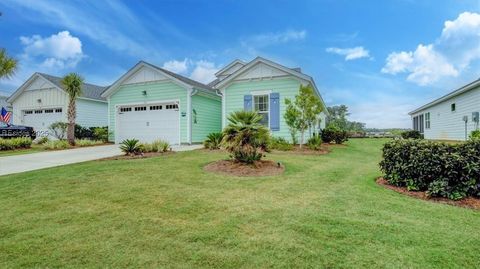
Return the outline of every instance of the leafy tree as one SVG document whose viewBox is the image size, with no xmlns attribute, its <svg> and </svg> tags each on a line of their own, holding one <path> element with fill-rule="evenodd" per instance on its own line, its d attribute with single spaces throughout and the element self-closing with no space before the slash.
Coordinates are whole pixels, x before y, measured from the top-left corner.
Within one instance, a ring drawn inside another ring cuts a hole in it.
<svg viewBox="0 0 480 269">
<path fill-rule="evenodd" d="M 306 130 L 316 124 L 320 120 L 319 115 L 323 110 L 323 106 L 319 98 L 315 94 L 313 89 L 310 85 L 306 86 L 301 85 L 299 90 L 299 94 L 295 96 L 294 102 L 289 99 L 285 99 L 285 103 L 287 107 L 284 116 L 286 123 L 289 127 L 293 142 L 295 142 L 297 132 L 300 132 L 301 137 L 300 144 L 300 148 L 304 143 L 304 139 Z"/>
<path fill-rule="evenodd" d="M 3 78 L 8 78 L 12 77 L 17 69 L 18 64 L 17 60 L 9 56 L 8 55 L 5 49 L 0 49 L 0 79 Z"/>
<path fill-rule="evenodd" d="M 61 82 L 65 91 L 69 95 L 69 99 L 67 116 L 68 118 L 67 139 L 70 145 L 75 145 L 75 131 L 76 109 L 76 98 L 80 96 L 82 92 L 83 78 L 79 75 L 75 73 L 71 73 L 62 78 Z"/>
<path fill-rule="evenodd" d="M 327 118 L 328 125 L 332 125 L 344 131 L 353 132 L 365 132 L 365 123 L 353 121 L 349 121 L 347 118 L 350 114 L 346 105 L 340 105 L 336 106 L 328 107 L 329 116 Z"/>
<path fill-rule="evenodd" d="M 252 163 L 262 158 L 264 152 L 268 152 L 268 146 L 270 138 L 270 134 L 268 129 L 260 123 L 262 116 L 253 111 L 238 111 L 230 114 L 228 118 L 229 124 L 224 129 L 222 143 L 227 151 L 231 153 L 233 158 L 237 161 L 244 163 Z"/>
</svg>

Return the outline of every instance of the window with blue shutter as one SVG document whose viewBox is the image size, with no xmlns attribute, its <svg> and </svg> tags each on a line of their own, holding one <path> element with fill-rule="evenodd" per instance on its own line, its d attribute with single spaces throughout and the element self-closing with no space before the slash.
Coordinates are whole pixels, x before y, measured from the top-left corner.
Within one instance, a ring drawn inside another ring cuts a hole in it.
<svg viewBox="0 0 480 269">
<path fill-rule="evenodd" d="M 273 131 L 279 131 L 280 129 L 280 104 L 279 93 L 271 93 L 270 96 L 270 129 Z"/>
<path fill-rule="evenodd" d="M 245 95 L 244 98 L 244 110 L 247 111 L 251 111 L 252 109 L 252 95 Z"/>
</svg>

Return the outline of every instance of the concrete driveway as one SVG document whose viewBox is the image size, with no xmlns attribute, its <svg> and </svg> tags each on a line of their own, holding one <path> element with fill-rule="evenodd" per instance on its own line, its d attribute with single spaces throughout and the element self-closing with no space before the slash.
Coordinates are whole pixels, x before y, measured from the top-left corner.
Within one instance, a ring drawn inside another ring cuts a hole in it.
<svg viewBox="0 0 480 269">
<path fill-rule="evenodd" d="M 72 149 L 55 151 L 42 152 L 29 154 L 10 156 L 0 157 L 0 176 L 16 173 L 36 170 L 46 168 L 70 164 L 94 160 L 120 155 L 123 153 L 119 150 L 119 145 L 108 145 L 104 146 L 98 146 Z M 175 151 L 185 151 L 197 149 L 203 147 L 200 145 L 190 145 L 186 146 L 177 146 L 171 147 Z"/>
</svg>

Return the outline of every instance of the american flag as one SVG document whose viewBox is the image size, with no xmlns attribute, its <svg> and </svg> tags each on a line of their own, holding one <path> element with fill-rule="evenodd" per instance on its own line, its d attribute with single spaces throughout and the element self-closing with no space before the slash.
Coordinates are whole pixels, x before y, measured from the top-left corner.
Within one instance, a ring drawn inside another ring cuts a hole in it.
<svg viewBox="0 0 480 269">
<path fill-rule="evenodd" d="M 0 115 L 0 121 L 5 123 L 8 124 L 10 123 L 12 113 L 7 111 L 4 107 L 2 107 Z"/>
</svg>

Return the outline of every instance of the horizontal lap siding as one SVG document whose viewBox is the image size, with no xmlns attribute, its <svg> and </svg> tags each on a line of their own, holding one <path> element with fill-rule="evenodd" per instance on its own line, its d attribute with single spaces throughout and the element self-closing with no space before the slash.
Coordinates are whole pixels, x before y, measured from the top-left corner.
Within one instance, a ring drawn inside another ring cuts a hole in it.
<svg viewBox="0 0 480 269">
<path fill-rule="evenodd" d="M 58 108 L 62 108 L 64 112 L 64 121 L 67 120 L 66 116 L 66 112 L 68 100 L 68 97 L 66 93 L 56 88 L 50 88 L 46 89 L 25 90 L 12 104 L 13 108 L 13 124 L 22 125 L 22 110 L 30 109 L 39 109 Z"/>
<path fill-rule="evenodd" d="M 208 97 L 198 95 L 194 95 L 192 98 L 192 111 L 195 110 L 197 114 L 196 114 L 197 123 L 194 122 L 195 116 L 192 112 L 192 142 L 194 143 L 203 142 L 208 134 L 214 132 L 221 132 L 221 99 L 217 98 L 213 99 Z"/>
<path fill-rule="evenodd" d="M 291 138 L 288 127 L 286 124 L 283 116 L 285 112 L 285 97 L 293 100 L 298 93 L 299 92 L 300 82 L 292 78 L 284 78 L 280 79 L 267 79 L 260 81 L 241 81 L 235 82 L 227 87 L 225 90 L 226 94 L 226 104 L 225 109 L 227 118 L 231 112 L 242 110 L 244 109 L 244 95 L 248 95 L 256 91 L 266 91 L 271 90 L 272 92 L 276 92 L 280 94 L 280 131 L 272 131 L 272 135 L 278 137 L 282 137 L 288 140 L 291 140 Z M 228 120 L 224 121 L 228 124 Z"/>
<path fill-rule="evenodd" d="M 468 116 L 467 130 L 467 134 L 476 129 L 476 127 L 472 120 L 472 112 L 480 112 L 480 88 L 477 88 L 445 101 L 412 115 L 415 116 L 429 112 L 430 112 L 431 126 L 430 130 L 425 128 L 424 132 L 425 138 L 429 139 L 444 140 L 465 140 L 465 122 L 462 120 L 463 116 Z M 456 112 L 451 112 L 451 104 L 456 103 Z"/>
<path fill-rule="evenodd" d="M 76 123 L 84 127 L 102 127 L 108 125 L 108 105 L 107 103 L 88 100 L 82 99 L 77 99 L 76 104 L 77 115 L 76 119 Z"/>
<path fill-rule="evenodd" d="M 179 110 L 180 114 L 185 114 L 185 116 L 181 116 L 180 123 L 181 143 L 188 143 L 187 138 L 187 119 L 186 115 L 187 109 L 187 90 L 170 81 L 162 81 L 160 82 L 153 82 L 138 84 L 123 85 L 109 98 L 109 122 L 110 140 L 114 141 L 115 122 L 116 110 L 116 105 L 134 103 L 146 103 L 160 100 L 179 100 Z M 144 91 L 148 92 L 146 96 L 141 93 Z"/>
</svg>

